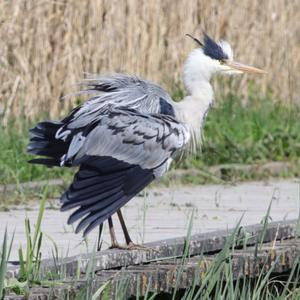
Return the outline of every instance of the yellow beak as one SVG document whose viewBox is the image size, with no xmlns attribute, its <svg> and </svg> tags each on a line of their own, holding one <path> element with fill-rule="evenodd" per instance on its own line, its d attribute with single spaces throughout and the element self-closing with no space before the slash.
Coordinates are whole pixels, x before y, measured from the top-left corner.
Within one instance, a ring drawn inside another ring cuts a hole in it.
<svg viewBox="0 0 300 300">
<path fill-rule="evenodd" d="M 267 74 L 267 72 L 261 69 L 254 67 L 242 64 L 237 62 L 226 60 L 223 62 L 229 67 L 236 70 L 246 73 L 252 73 L 263 74 Z"/>
</svg>

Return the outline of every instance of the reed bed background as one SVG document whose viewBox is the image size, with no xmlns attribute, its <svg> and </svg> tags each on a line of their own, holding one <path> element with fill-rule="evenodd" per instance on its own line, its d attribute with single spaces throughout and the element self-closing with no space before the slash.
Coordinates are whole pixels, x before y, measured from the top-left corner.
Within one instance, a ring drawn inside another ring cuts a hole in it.
<svg viewBox="0 0 300 300">
<path fill-rule="evenodd" d="M 274 101 L 281 101 L 289 105 L 300 102 L 300 0 L 268 0 L 247 0 L 243 1 L 233 0 L 161 0 L 124 0 L 120 1 L 98 0 L 92 1 L 68 0 L 0 0 L 0 123 L 5 126 L 11 117 L 31 119 L 37 118 L 41 113 L 48 114 L 52 117 L 63 115 L 72 103 L 72 99 L 59 101 L 63 95 L 75 90 L 74 84 L 78 83 L 84 76 L 84 72 L 93 73 L 121 71 L 140 75 L 159 83 L 173 92 L 175 86 L 182 86 L 182 72 L 184 60 L 195 44 L 184 36 L 186 32 L 201 37 L 203 28 L 213 37 L 227 39 L 231 43 L 238 61 L 264 68 L 270 73 L 266 76 L 253 77 L 245 76 L 224 81 L 217 80 L 215 84 L 219 85 L 217 98 L 222 99 L 231 89 L 246 102 L 250 94 L 270 95 Z"/>
</svg>

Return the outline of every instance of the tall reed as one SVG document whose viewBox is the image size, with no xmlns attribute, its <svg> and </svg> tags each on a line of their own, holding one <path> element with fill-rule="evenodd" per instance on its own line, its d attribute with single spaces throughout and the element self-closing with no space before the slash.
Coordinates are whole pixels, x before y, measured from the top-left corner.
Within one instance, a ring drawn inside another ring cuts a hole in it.
<svg viewBox="0 0 300 300">
<path fill-rule="evenodd" d="M 282 101 L 288 104 L 300 101 L 300 30 L 299 26 L 300 12 L 300 0 L 267 0 L 263 1 L 253 0 L 240 1 L 234 0 L 194 0 L 165 0 L 161 1 L 131 0 L 115 1 L 101 0 L 91 1 L 43 0 L 0 0 L 0 100 L 0 118 L 5 126 L 11 116 L 33 118 L 44 112 L 54 117 L 64 114 L 69 107 L 72 100 L 59 101 L 62 95 L 72 91 L 73 85 L 82 79 L 84 73 L 121 71 L 137 74 L 156 81 L 171 89 L 174 82 L 182 84 L 182 65 L 189 51 L 195 46 L 192 41 L 185 38 L 185 33 L 190 33 L 200 37 L 203 28 L 214 37 L 228 39 L 234 48 L 236 57 L 239 61 L 264 68 L 269 71 L 269 75 L 255 77 L 243 76 L 220 85 L 217 97 L 222 98 L 231 88 L 247 101 L 248 94 L 265 93 L 271 90 L 274 101 Z"/>
</svg>

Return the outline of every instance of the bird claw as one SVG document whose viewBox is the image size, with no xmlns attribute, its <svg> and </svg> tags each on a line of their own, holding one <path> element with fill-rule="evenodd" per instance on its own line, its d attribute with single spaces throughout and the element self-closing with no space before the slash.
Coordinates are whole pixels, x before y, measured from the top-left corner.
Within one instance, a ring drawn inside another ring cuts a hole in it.
<svg viewBox="0 0 300 300">
<path fill-rule="evenodd" d="M 112 244 L 109 248 L 110 249 L 128 250 L 136 250 L 152 252 L 151 251 L 158 253 L 159 251 L 153 248 L 147 247 L 142 245 L 136 244 L 132 242 L 129 242 L 126 246 L 122 246 L 117 243 Z"/>
<path fill-rule="evenodd" d="M 109 248 L 110 249 L 116 249 L 123 250 L 127 250 L 127 247 L 126 246 L 122 246 L 117 243 L 113 243 Z"/>
<path fill-rule="evenodd" d="M 127 249 L 130 250 L 138 250 L 147 251 L 151 252 L 152 251 L 157 253 L 159 251 L 153 248 L 147 247 L 142 245 L 136 244 L 132 242 L 131 242 L 127 245 Z"/>
</svg>

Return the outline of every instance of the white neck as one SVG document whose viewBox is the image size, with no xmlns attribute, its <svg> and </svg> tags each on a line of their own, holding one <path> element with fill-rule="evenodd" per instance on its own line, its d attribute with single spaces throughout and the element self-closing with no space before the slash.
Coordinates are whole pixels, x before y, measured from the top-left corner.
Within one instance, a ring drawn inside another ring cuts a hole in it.
<svg viewBox="0 0 300 300">
<path fill-rule="evenodd" d="M 191 133 L 191 150 L 195 151 L 197 145 L 201 144 L 202 136 L 202 130 L 206 115 L 213 102 L 213 91 L 211 86 L 209 82 L 205 81 L 198 83 L 198 88 L 193 90 L 192 94 L 185 97 L 183 100 L 176 104 L 176 114 L 179 120 L 187 125 Z"/>
<path fill-rule="evenodd" d="M 185 97 L 183 100 L 176 104 L 176 112 L 178 119 L 186 124 L 193 133 L 201 139 L 201 131 L 205 117 L 207 113 L 213 102 L 214 95 L 212 87 L 208 81 L 203 81 L 197 83 L 197 88 L 194 89 L 192 94 Z"/>
<path fill-rule="evenodd" d="M 229 75 L 228 71 L 232 72 L 229 67 L 222 64 L 220 59 L 216 58 L 215 52 L 218 52 L 218 58 L 220 50 L 229 60 L 233 60 L 233 54 L 230 46 L 226 41 L 221 41 L 217 44 L 216 44 L 206 36 L 206 39 L 204 47 L 198 48 L 193 50 L 188 57 L 185 63 L 184 70 L 184 82 L 188 96 L 184 98 L 181 102 L 175 105 L 177 117 L 189 127 L 192 136 L 191 143 L 191 149 L 195 151 L 197 144 L 200 144 L 202 136 L 202 129 L 206 115 L 213 102 L 214 96 L 212 87 L 210 83 L 211 76 L 216 73 L 226 71 Z M 215 55 L 209 55 L 208 53 L 213 54 Z"/>
<path fill-rule="evenodd" d="M 184 79 L 185 85 L 188 95 L 180 102 L 176 104 L 176 112 L 178 119 L 186 124 L 190 129 L 192 138 L 191 141 L 191 149 L 196 150 L 195 146 L 201 143 L 202 135 L 202 129 L 206 115 L 213 102 L 214 96 L 212 87 L 209 81 L 213 72 L 207 66 L 206 58 L 203 55 L 202 51 L 193 51 L 186 61 L 184 72 Z"/>
</svg>

